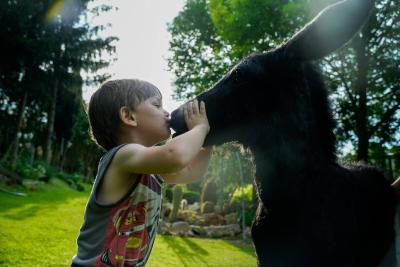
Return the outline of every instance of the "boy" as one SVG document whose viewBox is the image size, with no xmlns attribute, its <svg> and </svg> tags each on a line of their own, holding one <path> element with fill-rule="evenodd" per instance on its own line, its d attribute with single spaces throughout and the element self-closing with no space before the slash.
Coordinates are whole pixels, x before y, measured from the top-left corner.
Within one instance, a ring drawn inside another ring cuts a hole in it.
<svg viewBox="0 0 400 267">
<path fill-rule="evenodd" d="M 200 149 L 210 128 L 208 122 L 204 103 L 191 102 L 184 106 L 185 118 L 189 131 L 160 146 L 154 146 L 170 137 L 169 120 L 169 113 L 162 108 L 161 94 L 155 86 L 147 82 L 139 80 L 117 80 L 104 83 L 92 96 L 89 103 L 88 115 L 92 133 L 95 141 L 108 151 L 100 160 L 94 185 L 86 207 L 84 219 L 77 242 L 79 251 L 73 258 L 72 266 L 144 266 L 150 254 L 156 234 L 161 205 L 161 188 L 163 181 L 170 183 L 187 183 L 202 178 L 208 166 L 212 148 Z"/>
</svg>

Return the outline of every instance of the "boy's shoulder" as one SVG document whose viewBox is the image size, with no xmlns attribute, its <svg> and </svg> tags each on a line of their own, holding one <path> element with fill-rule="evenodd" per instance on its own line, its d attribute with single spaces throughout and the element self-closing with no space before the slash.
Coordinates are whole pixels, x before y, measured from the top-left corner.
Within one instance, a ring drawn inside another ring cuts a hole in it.
<svg viewBox="0 0 400 267">
<path fill-rule="evenodd" d="M 138 161 L 141 157 L 146 147 L 139 144 L 133 143 L 127 144 L 122 144 L 115 147 L 107 152 L 105 156 L 108 154 L 112 159 L 111 163 L 113 168 L 119 172 L 130 172 L 141 173 L 133 171 Z M 127 165 L 128 166 L 132 167 L 127 169 Z"/>
</svg>

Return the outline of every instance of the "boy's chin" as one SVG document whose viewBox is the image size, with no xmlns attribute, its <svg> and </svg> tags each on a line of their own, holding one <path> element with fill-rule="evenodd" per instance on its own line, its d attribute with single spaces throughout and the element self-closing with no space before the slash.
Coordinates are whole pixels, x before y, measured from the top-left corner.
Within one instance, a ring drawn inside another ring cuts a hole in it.
<svg viewBox="0 0 400 267">
<path fill-rule="evenodd" d="M 166 135 L 161 138 L 160 137 L 160 141 L 159 144 L 163 144 L 168 141 L 171 137 L 171 132 L 169 131 Z"/>
</svg>

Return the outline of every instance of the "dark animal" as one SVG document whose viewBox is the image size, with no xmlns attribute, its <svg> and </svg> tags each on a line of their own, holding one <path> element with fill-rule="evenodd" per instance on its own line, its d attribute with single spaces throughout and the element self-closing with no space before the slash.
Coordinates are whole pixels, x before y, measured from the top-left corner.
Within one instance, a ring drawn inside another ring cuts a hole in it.
<svg viewBox="0 0 400 267">
<path fill-rule="evenodd" d="M 259 204 L 256 216 L 252 226 L 252 236 L 260 267 L 347 267 L 362 267 L 377 266 L 393 242 L 394 236 L 393 222 L 395 206 L 394 193 L 385 177 L 374 167 L 360 164 L 342 165 L 338 163 L 335 150 L 334 121 L 330 112 L 326 89 L 319 70 L 312 62 L 325 56 L 342 46 L 355 34 L 365 21 L 373 4 L 373 0 L 348 0 L 329 6 L 287 42 L 269 52 L 254 54 L 245 58 L 207 92 L 200 94 L 196 98 L 205 102 L 211 129 L 204 145 L 216 145 L 231 141 L 238 141 L 253 152 L 256 169 L 255 179 Z M 180 107 L 172 113 L 171 127 L 175 130 L 177 135 L 187 131 Z"/>
</svg>

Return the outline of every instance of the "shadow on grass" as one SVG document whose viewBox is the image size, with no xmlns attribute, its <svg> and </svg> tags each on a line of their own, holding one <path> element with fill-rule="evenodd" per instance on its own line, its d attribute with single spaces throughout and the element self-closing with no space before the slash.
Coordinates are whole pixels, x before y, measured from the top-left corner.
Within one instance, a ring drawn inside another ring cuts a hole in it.
<svg viewBox="0 0 400 267">
<path fill-rule="evenodd" d="M 24 220 L 27 218 L 36 216 L 37 213 L 42 209 L 40 205 L 30 205 L 23 208 L 21 209 L 23 210 L 18 210 L 18 212 L 12 213 L 7 213 L 6 216 L 8 219 L 15 220 Z"/>
<path fill-rule="evenodd" d="M 251 240 L 248 240 L 245 242 L 241 240 L 224 240 L 228 243 L 233 247 L 239 250 L 244 253 L 248 254 L 250 256 L 256 256 L 254 247 Z"/>
<path fill-rule="evenodd" d="M 89 195 L 90 191 L 80 192 L 74 190 L 70 188 L 64 183 L 61 181 L 57 181 L 53 183 L 41 185 L 38 191 L 30 192 L 32 191 L 23 191 L 28 195 L 25 197 L 18 196 L 2 193 L 0 193 L 0 215 L 13 220 L 25 219 L 28 217 L 34 216 L 44 208 L 55 209 L 57 205 L 66 203 L 68 201 L 77 198 L 82 198 L 87 199 Z"/>
<path fill-rule="evenodd" d="M 164 240 L 168 245 L 174 252 L 181 263 L 185 267 L 190 267 L 195 266 L 195 262 L 200 262 L 206 264 L 207 262 L 205 258 L 209 253 L 198 245 L 192 241 L 187 238 L 174 238 L 167 236 L 163 236 Z"/>
</svg>

